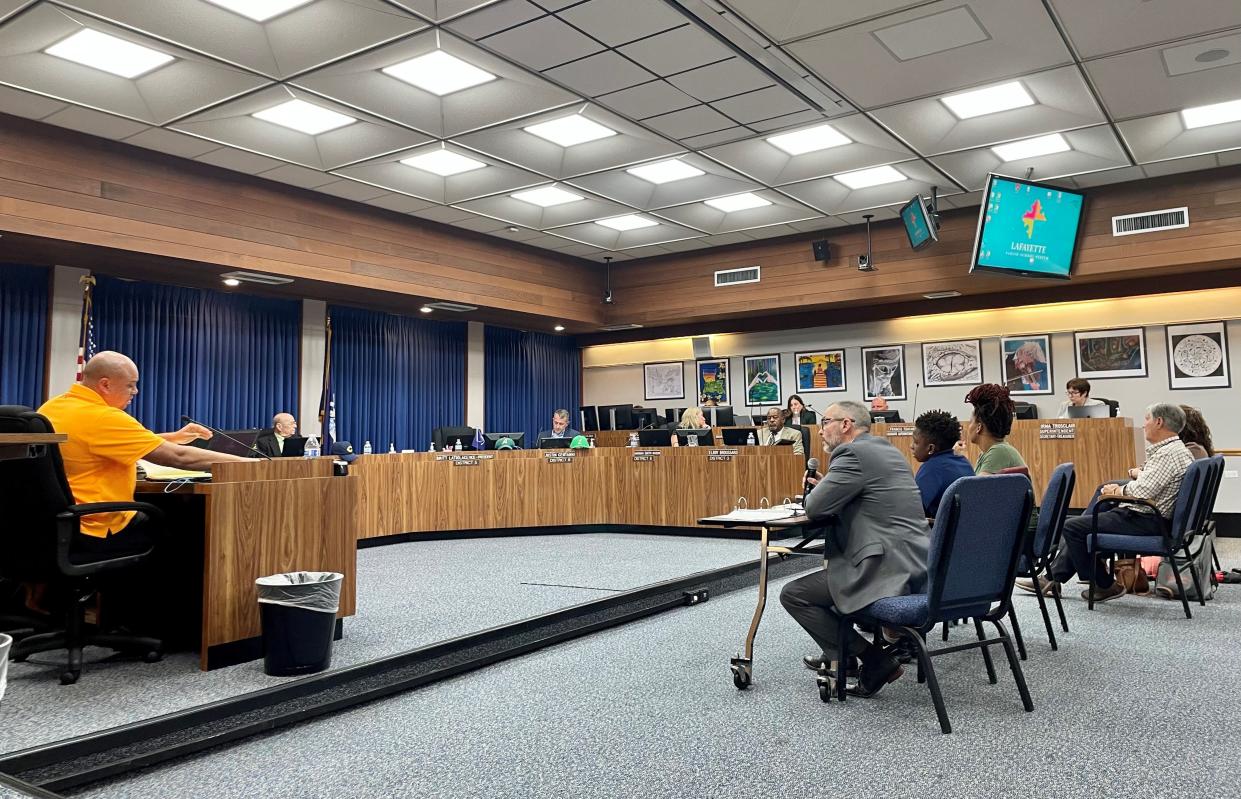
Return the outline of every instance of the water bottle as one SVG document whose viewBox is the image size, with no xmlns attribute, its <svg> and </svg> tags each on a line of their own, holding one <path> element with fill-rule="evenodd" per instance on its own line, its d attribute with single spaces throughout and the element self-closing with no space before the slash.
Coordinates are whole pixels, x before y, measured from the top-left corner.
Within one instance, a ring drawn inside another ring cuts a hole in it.
<svg viewBox="0 0 1241 799">
<path fill-rule="evenodd" d="M 463 447 L 460 438 L 455 440 L 454 448 L 453 446 L 454 451 L 462 451 Z"/>
<path fill-rule="evenodd" d="M 433 452 L 437 451 L 435 446 L 434 441 L 432 441 L 429 448 L 428 452 Z"/>
<path fill-rule="evenodd" d="M 396 452 L 395 445 L 394 447 L 394 442 L 390 442 L 388 453 L 389 451 L 389 454 L 395 454 Z"/>
<path fill-rule="evenodd" d="M 320 455 L 320 444 L 316 436 L 312 435 L 307 438 L 304 447 L 304 458 L 318 458 Z"/>
<path fill-rule="evenodd" d="M 366 440 L 363 447 L 362 454 L 369 455 L 373 453 L 373 449 L 370 441 Z"/>
<path fill-rule="evenodd" d="M 674 433 L 671 437 L 671 441 L 670 443 L 672 447 L 679 447 L 679 437 Z"/>
<path fill-rule="evenodd" d="M 630 432 L 628 442 L 628 447 L 632 448 L 636 448 L 639 443 L 639 438 L 636 432 Z"/>
<path fill-rule="evenodd" d="M 746 442 L 746 446 L 752 446 L 756 444 L 755 436 L 753 432 L 750 432 L 747 437 Z"/>
<path fill-rule="evenodd" d="M 595 449 L 595 438 L 592 434 L 588 439 L 589 443 L 589 448 L 593 449 L 594 447 Z"/>
<path fill-rule="evenodd" d="M 697 435 L 687 435 L 687 446 L 691 447 L 695 447 L 699 445 L 699 440 Z"/>
</svg>

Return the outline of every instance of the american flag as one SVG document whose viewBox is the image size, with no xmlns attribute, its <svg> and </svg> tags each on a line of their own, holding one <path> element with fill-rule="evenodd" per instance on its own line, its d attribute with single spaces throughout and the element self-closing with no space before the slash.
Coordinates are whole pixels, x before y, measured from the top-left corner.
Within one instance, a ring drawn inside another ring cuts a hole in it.
<svg viewBox="0 0 1241 799">
<path fill-rule="evenodd" d="M 323 380 L 318 418 L 321 426 L 321 452 L 325 455 L 330 455 L 332 443 L 337 441 L 335 396 L 332 386 L 331 355 L 332 343 L 332 331 L 330 315 L 326 319 L 326 333 Z"/>
<path fill-rule="evenodd" d="M 92 306 L 92 291 L 96 281 L 93 276 L 87 275 L 79 279 L 83 287 L 83 307 L 77 358 L 76 382 L 81 382 L 83 378 L 84 364 L 96 354 L 97 348 L 94 333 Z"/>
</svg>

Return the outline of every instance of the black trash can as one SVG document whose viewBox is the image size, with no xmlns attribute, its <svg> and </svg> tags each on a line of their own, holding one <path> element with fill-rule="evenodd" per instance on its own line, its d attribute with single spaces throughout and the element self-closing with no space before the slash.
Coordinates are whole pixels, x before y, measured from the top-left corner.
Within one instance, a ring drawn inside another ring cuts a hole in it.
<svg viewBox="0 0 1241 799">
<path fill-rule="evenodd" d="M 327 669 L 331 662 L 332 642 L 343 574 L 330 572 L 294 572 L 263 577 L 256 580 L 261 621 L 265 673 L 272 676 L 288 676 L 314 673 Z"/>
</svg>

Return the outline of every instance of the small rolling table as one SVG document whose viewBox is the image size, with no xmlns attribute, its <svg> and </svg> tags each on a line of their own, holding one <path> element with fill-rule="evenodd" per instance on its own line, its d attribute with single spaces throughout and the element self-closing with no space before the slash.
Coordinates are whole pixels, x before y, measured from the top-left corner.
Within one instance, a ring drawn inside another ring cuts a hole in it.
<svg viewBox="0 0 1241 799">
<path fill-rule="evenodd" d="M 816 555 L 822 558 L 824 549 L 822 542 L 813 546 L 807 546 L 817 538 L 822 538 L 820 533 L 811 533 L 795 546 L 773 545 L 769 543 L 772 531 L 780 531 L 788 535 L 803 529 L 810 521 L 800 512 L 795 515 L 777 519 L 739 518 L 733 514 L 698 519 L 698 524 L 738 529 L 758 529 L 760 533 L 759 581 L 757 603 L 744 644 L 744 651 L 729 660 L 735 687 L 740 690 L 746 690 L 752 682 L 753 659 L 753 644 L 765 609 L 768 578 L 768 561 L 771 554 L 781 558 Z"/>
</svg>

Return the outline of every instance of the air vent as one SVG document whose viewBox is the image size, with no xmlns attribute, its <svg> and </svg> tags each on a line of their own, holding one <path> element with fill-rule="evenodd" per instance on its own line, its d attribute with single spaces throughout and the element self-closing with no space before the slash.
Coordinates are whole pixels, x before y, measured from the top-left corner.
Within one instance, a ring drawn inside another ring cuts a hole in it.
<svg viewBox="0 0 1241 799">
<path fill-rule="evenodd" d="M 452 312 L 461 313 L 477 310 L 477 306 L 445 301 L 437 301 L 425 303 L 425 307 L 429 307 L 434 309 Z"/>
<path fill-rule="evenodd" d="M 642 328 L 644 325 L 633 323 L 624 323 L 620 324 L 609 325 L 599 328 L 600 331 L 609 332 L 613 332 L 637 329 Z"/>
<path fill-rule="evenodd" d="M 1112 217 L 1113 236 L 1124 236 L 1180 228 L 1187 228 L 1189 224 L 1187 207 L 1171 209 Z"/>
<path fill-rule="evenodd" d="M 282 277 L 238 270 L 222 274 L 221 277 L 227 279 L 233 279 L 241 281 L 265 285 L 278 285 L 287 284 L 294 281 L 290 278 Z"/>
<path fill-rule="evenodd" d="M 758 265 L 736 269 L 716 271 L 714 285 L 717 287 L 760 282 L 760 273 L 761 269 Z"/>
</svg>

